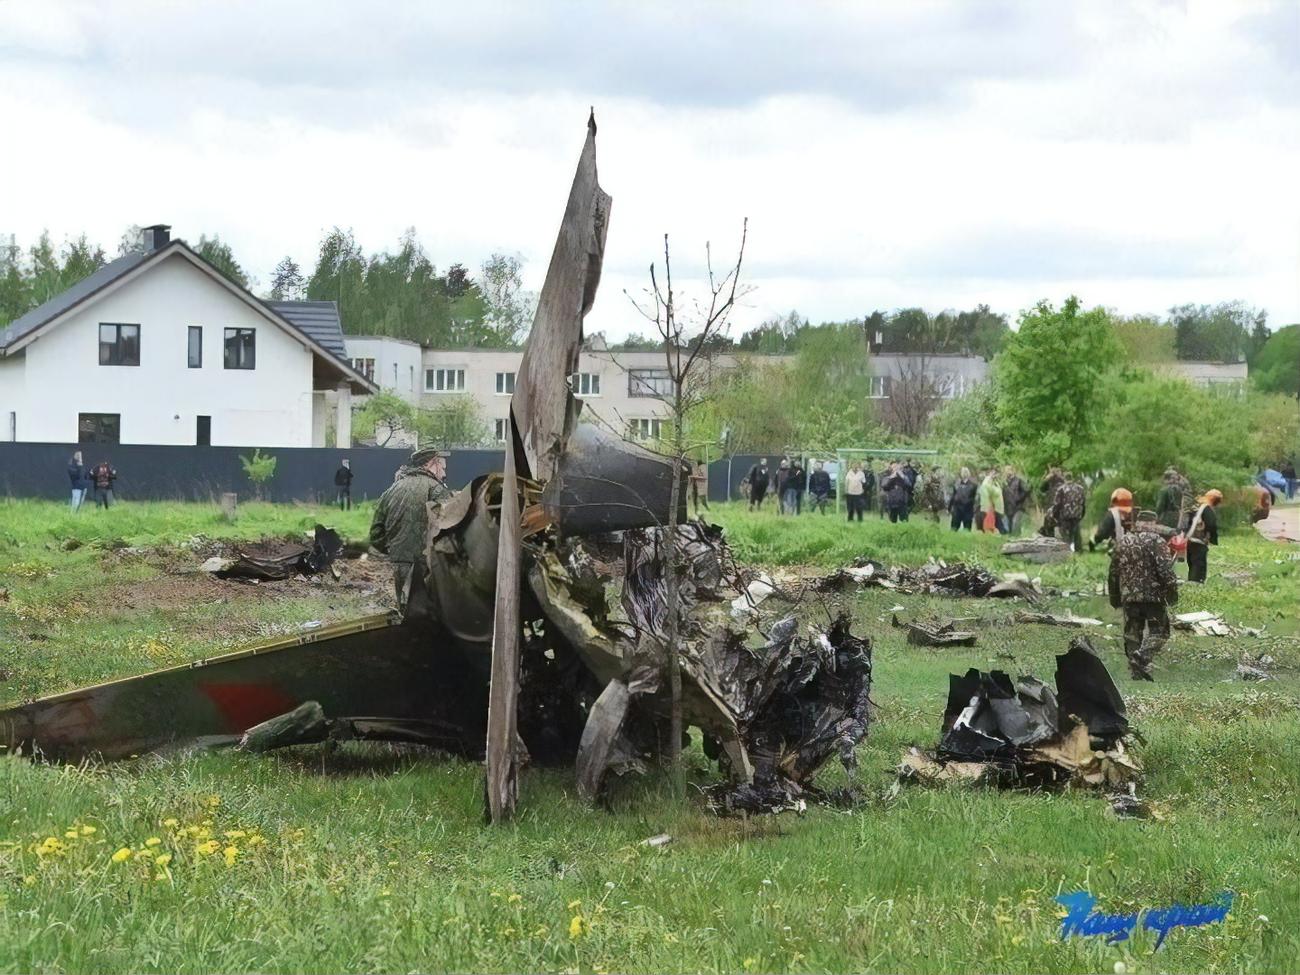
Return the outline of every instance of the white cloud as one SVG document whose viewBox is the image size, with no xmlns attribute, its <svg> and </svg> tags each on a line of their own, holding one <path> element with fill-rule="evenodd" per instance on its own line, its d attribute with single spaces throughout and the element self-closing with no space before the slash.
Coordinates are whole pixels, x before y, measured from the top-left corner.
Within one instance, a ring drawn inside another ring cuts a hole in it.
<svg viewBox="0 0 1300 975">
<path fill-rule="evenodd" d="M 719 264 L 732 256 L 743 216 L 751 219 L 748 280 L 758 288 L 736 320 L 743 327 L 794 307 L 815 320 L 856 316 L 879 306 L 967 307 L 983 301 L 1007 313 L 1069 292 L 1128 311 L 1159 311 L 1177 302 L 1240 299 L 1268 308 L 1272 323 L 1300 320 L 1300 74 L 1295 4 L 845 4 L 469 5 L 125 2 L 109 5 L 0 1 L 0 111 L 12 139 L 0 162 L 6 197 L 0 228 L 28 241 L 46 226 L 58 236 L 83 231 L 111 246 L 127 224 L 168 221 L 182 237 L 218 232 L 262 281 L 285 252 L 310 267 L 321 232 L 335 224 L 353 227 L 366 248 L 384 247 L 414 224 L 437 264 L 478 264 L 492 249 L 523 252 L 534 287 L 544 272 L 591 103 L 597 107 L 601 180 L 614 197 L 605 279 L 590 325 L 618 336 L 639 326 L 621 290 L 640 288 L 668 230 L 684 285 L 712 239 Z"/>
</svg>

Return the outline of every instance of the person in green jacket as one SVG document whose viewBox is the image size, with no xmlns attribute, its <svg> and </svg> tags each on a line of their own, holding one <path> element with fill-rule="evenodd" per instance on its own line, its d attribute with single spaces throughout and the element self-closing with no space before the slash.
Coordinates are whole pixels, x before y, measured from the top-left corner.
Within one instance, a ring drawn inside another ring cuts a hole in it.
<svg viewBox="0 0 1300 975">
<path fill-rule="evenodd" d="M 1159 525 L 1177 529 L 1181 518 L 1185 483 L 1175 469 L 1170 468 L 1165 471 L 1163 478 L 1163 485 L 1157 496 L 1156 513 Z"/>
<path fill-rule="evenodd" d="M 985 514 L 992 509 L 994 517 L 997 532 L 1005 534 L 1009 531 L 1005 516 L 1005 504 L 1003 496 L 1002 486 L 998 480 L 996 467 L 990 467 L 980 485 L 978 491 L 978 500 L 979 512 L 977 517 L 982 527 Z"/>
<path fill-rule="evenodd" d="M 370 530 L 370 543 L 373 548 L 389 557 L 393 570 L 398 607 L 404 615 L 414 585 L 422 585 L 424 577 L 424 551 L 428 524 L 427 503 L 450 497 L 452 492 L 445 483 L 447 453 L 431 448 L 423 448 L 411 453 L 408 463 L 400 467 L 394 482 L 381 496 L 376 506 Z"/>
</svg>

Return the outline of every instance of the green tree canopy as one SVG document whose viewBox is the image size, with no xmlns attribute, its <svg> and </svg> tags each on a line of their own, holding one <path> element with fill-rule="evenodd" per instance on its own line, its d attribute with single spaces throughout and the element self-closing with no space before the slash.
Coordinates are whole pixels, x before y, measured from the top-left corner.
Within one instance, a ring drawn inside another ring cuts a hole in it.
<svg viewBox="0 0 1300 975">
<path fill-rule="evenodd" d="M 1277 330 L 1269 338 L 1255 358 L 1250 371 L 1251 380 L 1255 387 L 1264 392 L 1285 394 L 1300 399 L 1300 324 L 1292 324 Z"/>
<path fill-rule="evenodd" d="M 218 235 L 214 235 L 210 238 L 205 235 L 201 235 L 197 244 L 194 248 L 195 252 L 213 266 L 231 281 L 246 289 L 252 287 L 252 280 L 235 258 L 229 245 L 222 241 Z"/>
</svg>

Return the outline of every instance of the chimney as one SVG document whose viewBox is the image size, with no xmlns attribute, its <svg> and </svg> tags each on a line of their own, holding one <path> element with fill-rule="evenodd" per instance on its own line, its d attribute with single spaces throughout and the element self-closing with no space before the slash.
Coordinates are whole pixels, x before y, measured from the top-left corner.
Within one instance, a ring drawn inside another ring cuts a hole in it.
<svg viewBox="0 0 1300 975">
<path fill-rule="evenodd" d="M 146 254 L 160 249 L 170 242 L 170 225 L 156 224 L 142 228 L 143 240 Z"/>
</svg>

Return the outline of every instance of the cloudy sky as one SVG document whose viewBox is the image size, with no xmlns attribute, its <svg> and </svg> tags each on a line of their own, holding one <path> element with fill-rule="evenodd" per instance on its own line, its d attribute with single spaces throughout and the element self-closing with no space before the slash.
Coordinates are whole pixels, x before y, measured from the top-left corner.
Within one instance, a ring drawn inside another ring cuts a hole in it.
<svg viewBox="0 0 1300 975">
<path fill-rule="evenodd" d="M 350 226 L 367 250 L 387 246 L 413 224 L 435 263 L 478 265 L 492 250 L 520 253 L 530 287 L 539 288 L 591 107 L 596 106 L 601 182 L 614 199 L 602 291 L 587 326 L 618 337 L 639 327 L 623 291 L 639 289 L 667 231 L 680 279 L 702 267 L 706 240 L 721 260 L 734 252 L 743 217 L 751 222 L 745 279 L 754 289 L 736 318 L 737 331 L 794 308 L 817 322 L 918 303 L 931 310 L 986 303 L 1006 313 L 1072 293 L 1127 313 L 1163 311 L 1175 303 L 1240 299 L 1268 310 L 1271 325 L 1300 321 L 1300 1 L 1123 2 L 777 3 L 322 0 L 0 0 L 0 231 L 28 242 L 45 227 L 57 237 L 83 232 L 114 247 L 125 225 L 167 221 L 185 239 L 218 232 L 264 286 L 284 253 L 310 268 L 323 230 Z"/>
</svg>

